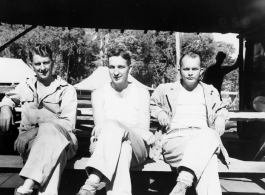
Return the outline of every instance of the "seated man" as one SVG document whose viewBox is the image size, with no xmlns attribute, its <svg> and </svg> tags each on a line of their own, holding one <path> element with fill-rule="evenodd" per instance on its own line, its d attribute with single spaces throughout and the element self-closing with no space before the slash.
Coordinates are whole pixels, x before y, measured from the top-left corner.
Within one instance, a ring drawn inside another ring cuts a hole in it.
<svg viewBox="0 0 265 195">
<path fill-rule="evenodd" d="M 131 59 L 129 53 L 121 49 L 113 48 L 108 53 L 109 73 L 112 81 L 92 92 L 92 103 L 95 128 L 93 129 L 90 150 L 91 156 L 86 167 L 88 178 L 85 184 L 78 193 L 78 195 L 94 195 L 99 186 L 100 181 L 106 182 L 106 190 L 108 195 L 114 194 L 125 195 L 130 195 L 131 191 L 130 172 L 129 173 L 130 166 L 135 166 L 145 161 L 148 155 L 147 149 L 146 145 L 152 144 L 155 140 L 154 136 L 149 130 L 150 121 L 149 104 L 150 97 L 147 90 L 138 86 L 133 83 L 128 82 L 129 69 L 131 68 Z"/>
<path fill-rule="evenodd" d="M 202 195 L 221 195 L 221 191 L 218 174 L 217 165 L 217 154 L 221 145 L 219 134 L 220 135 L 224 134 L 225 123 L 228 113 L 220 99 L 218 91 L 211 85 L 205 84 L 199 81 L 201 70 L 201 57 L 197 54 L 193 52 L 189 52 L 180 58 L 180 71 L 182 79 L 174 83 L 161 84 L 154 92 L 151 98 L 151 115 L 158 119 L 161 126 L 165 127 L 165 132 L 162 138 L 163 154 L 165 161 L 173 167 L 177 168 L 179 174 L 175 188 L 172 190 L 171 195 L 184 195 L 188 187 L 192 186 L 193 181 L 196 187 L 197 194 Z M 221 146 L 224 156 L 227 154 L 224 148 Z"/>
<path fill-rule="evenodd" d="M 14 90 L 7 93 L 0 104 L 1 109 L 0 116 L 0 128 L 4 131 L 8 131 L 13 118 L 12 111 L 16 105 L 21 104 L 21 122 L 19 130 L 19 135 L 14 144 L 14 149 L 18 151 L 26 162 L 19 175 L 25 179 L 24 184 L 15 190 L 15 195 L 30 195 L 35 184 L 39 186 L 39 194 L 57 195 L 60 177 L 68 159 L 72 158 L 75 154 L 77 149 L 77 140 L 73 132 L 75 128 L 77 103 L 77 96 L 74 87 L 70 85 L 59 77 L 52 75 L 53 64 L 52 57 L 52 52 L 48 46 L 44 45 L 36 45 L 30 52 L 31 68 L 35 71 L 36 77 L 27 79 L 19 84 Z"/>
</svg>

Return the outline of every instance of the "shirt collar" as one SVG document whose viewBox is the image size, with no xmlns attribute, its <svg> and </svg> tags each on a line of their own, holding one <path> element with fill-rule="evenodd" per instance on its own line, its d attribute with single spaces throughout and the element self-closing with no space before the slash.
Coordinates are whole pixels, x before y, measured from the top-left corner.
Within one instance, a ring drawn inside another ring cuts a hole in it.
<svg viewBox="0 0 265 195">
<path fill-rule="evenodd" d="M 59 76 L 57 75 L 53 75 L 53 76 L 55 79 L 53 85 L 53 87 L 55 90 L 60 87 L 66 86 L 69 84 Z M 26 84 L 30 87 L 32 91 L 36 92 L 36 86 L 37 78 L 36 74 L 33 78 L 29 78 L 26 80 Z M 52 92 L 49 93 L 52 93 L 55 91 L 53 89 Z"/>
</svg>

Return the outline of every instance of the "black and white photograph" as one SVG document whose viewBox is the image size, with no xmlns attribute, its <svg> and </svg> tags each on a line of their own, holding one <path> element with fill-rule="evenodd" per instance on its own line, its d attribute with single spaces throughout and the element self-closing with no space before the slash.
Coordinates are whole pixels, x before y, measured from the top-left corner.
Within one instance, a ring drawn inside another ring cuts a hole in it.
<svg viewBox="0 0 265 195">
<path fill-rule="evenodd" d="M 0 5 L 0 195 L 250 195 L 265 194 L 265 0 L 23 0 L 1 0 Z"/>
</svg>

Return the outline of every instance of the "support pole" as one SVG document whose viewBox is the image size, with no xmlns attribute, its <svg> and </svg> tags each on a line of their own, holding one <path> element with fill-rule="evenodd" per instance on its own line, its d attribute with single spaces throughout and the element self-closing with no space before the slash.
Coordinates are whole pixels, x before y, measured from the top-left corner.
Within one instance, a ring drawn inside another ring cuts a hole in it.
<svg viewBox="0 0 265 195">
<path fill-rule="evenodd" d="M 11 44 L 16 41 L 16 40 L 20 38 L 32 30 L 38 26 L 34 25 L 25 30 L 21 33 L 6 43 L 0 47 L 0 52 L 4 50 L 6 48 Z"/>
<path fill-rule="evenodd" d="M 179 73 L 180 67 L 179 63 L 180 57 L 180 48 L 181 50 L 180 43 L 180 36 L 179 32 L 177 32 L 175 33 L 176 47 L 176 67 L 175 67 L 177 70 L 177 80 L 180 80 L 180 71 Z"/>
<path fill-rule="evenodd" d="M 243 63 L 239 64 L 239 110 L 243 110 L 244 108 L 243 103 L 244 99 L 243 95 L 244 85 L 244 69 L 243 52 L 243 37 L 239 36 L 239 54 L 240 54 L 242 55 L 238 55 L 242 57 L 241 62 Z"/>
<path fill-rule="evenodd" d="M 242 54 L 238 56 L 242 57 L 241 62 L 243 63 L 239 64 L 239 110 L 243 110 L 244 109 L 243 102 L 243 93 L 244 85 L 243 87 L 244 83 L 244 69 L 243 65 L 244 67 L 243 54 L 243 47 L 244 47 L 243 45 L 244 41 L 242 36 L 238 36 L 239 40 L 239 54 Z M 237 122 L 237 132 L 239 135 L 242 131 L 242 122 Z"/>
<path fill-rule="evenodd" d="M 252 77 L 253 67 L 254 49 L 254 45 L 252 42 L 248 41 L 247 41 L 245 45 L 246 45 L 246 52 L 244 68 L 244 78 L 243 101 L 243 107 L 249 109 L 249 108 L 251 109 L 252 108 L 252 104 L 250 103 L 254 100 L 251 99 L 252 89 Z"/>
</svg>

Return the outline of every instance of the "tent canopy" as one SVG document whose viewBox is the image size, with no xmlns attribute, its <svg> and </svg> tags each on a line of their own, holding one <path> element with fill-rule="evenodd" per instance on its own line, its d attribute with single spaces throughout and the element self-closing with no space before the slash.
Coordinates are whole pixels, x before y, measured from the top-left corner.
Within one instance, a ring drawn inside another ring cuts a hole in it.
<svg viewBox="0 0 265 195">
<path fill-rule="evenodd" d="M 130 29 L 168 31 L 189 32 L 204 32 L 237 33 L 245 36 L 250 40 L 254 41 L 264 39 L 265 25 L 265 0 L 1 0 L 0 5 L 0 22 L 12 24 L 26 24 L 46 26 L 74 27 L 78 27 L 102 29 Z"/>
<path fill-rule="evenodd" d="M 27 78 L 32 77 L 35 75 L 34 71 L 26 64 L 20 59 L 2 58 L 0 58 L 0 83 L 19 83 L 23 81 Z"/>
<path fill-rule="evenodd" d="M 92 91 L 106 84 L 111 82 L 111 80 L 108 69 L 107 67 L 98 67 L 89 77 L 85 79 L 81 82 L 75 85 L 74 87 L 79 90 L 90 90 Z M 144 85 L 138 81 L 132 76 L 129 73 L 128 80 L 128 81 L 134 83 L 139 86 L 140 86 L 149 90 L 153 90 L 153 89 L 149 87 Z"/>
</svg>

